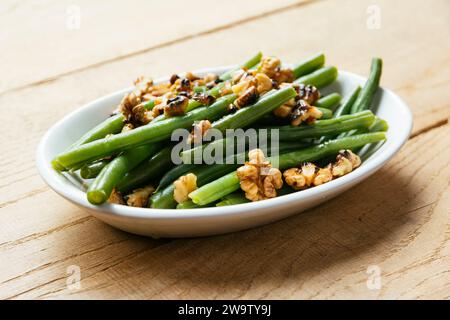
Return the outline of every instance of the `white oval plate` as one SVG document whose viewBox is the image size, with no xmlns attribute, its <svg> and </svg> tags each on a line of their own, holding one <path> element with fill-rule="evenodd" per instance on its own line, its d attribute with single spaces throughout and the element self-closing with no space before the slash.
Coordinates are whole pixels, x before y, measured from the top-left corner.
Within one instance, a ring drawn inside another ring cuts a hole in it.
<svg viewBox="0 0 450 320">
<path fill-rule="evenodd" d="M 37 166 L 41 176 L 52 189 L 70 201 L 86 209 L 95 217 L 115 227 L 132 233 L 154 237 L 187 237 L 213 235 L 237 231 L 270 223 L 301 212 L 328 200 L 347 190 L 367 178 L 390 160 L 407 140 L 412 128 L 412 115 L 406 104 L 393 92 L 383 88 L 378 91 L 374 105 L 378 106 L 376 114 L 389 122 L 390 126 L 385 144 L 369 158 L 356 170 L 340 178 L 313 188 L 268 200 L 231 206 L 182 210 L 137 208 L 112 204 L 92 205 L 87 201 L 85 193 L 79 185 L 52 169 L 50 162 L 54 156 L 61 152 L 88 130 L 105 119 L 130 88 L 128 88 L 96 100 L 84 106 L 68 115 L 49 129 L 40 142 L 37 152 Z M 348 72 L 340 71 L 338 79 L 334 84 L 320 91 L 324 93 L 338 91 L 344 98 L 358 85 L 363 85 L 367 79 Z M 200 70 L 195 73 L 200 75 L 208 72 L 221 73 L 229 69 L 227 67 Z M 166 77 L 157 81 L 167 81 Z"/>
</svg>

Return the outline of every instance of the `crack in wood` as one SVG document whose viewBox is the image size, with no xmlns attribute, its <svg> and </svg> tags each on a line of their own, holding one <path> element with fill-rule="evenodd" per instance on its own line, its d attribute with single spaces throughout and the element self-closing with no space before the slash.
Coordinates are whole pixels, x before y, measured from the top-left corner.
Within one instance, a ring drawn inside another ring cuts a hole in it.
<svg viewBox="0 0 450 320">
<path fill-rule="evenodd" d="M 425 127 L 411 134 L 410 139 L 413 139 L 421 135 L 430 131 L 446 125 L 449 123 L 449 119 L 447 118 L 445 119 L 439 120 L 439 121 Z"/>
</svg>

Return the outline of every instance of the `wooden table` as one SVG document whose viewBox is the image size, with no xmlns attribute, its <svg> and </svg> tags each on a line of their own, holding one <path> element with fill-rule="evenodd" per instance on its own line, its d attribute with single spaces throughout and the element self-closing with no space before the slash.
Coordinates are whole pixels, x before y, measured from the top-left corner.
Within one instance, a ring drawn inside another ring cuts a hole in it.
<svg viewBox="0 0 450 320">
<path fill-rule="evenodd" d="M 177 298 L 326 299 L 357 298 L 380 299 L 441 299 L 450 297 L 450 232 L 449 228 L 450 132 L 448 122 L 450 111 L 450 1 L 428 1 L 344 1 L 238 0 L 215 2 L 200 0 L 195 3 L 181 0 L 161 1 L 37 1 L 2 0 L 0 6 L 0 111 L 2 122 L 0 181 L 0 299 L 50 298 L 165 299 Z M 98 97 L 129 85 L 136 76 L 143 74 L 158 76 L 202 67 L 237 63 L 259 49 L 288 61 L 295 61 L 321 50 L 326 51 L 328 63 L 356 73 L 367 74 L 371 57 L 377 55 L 383 57 L 385 65 L 382 84 L 398 93 L 412 108 L 415 118 L 414 131 L 408 143 L 391 162 L 371 178 L 343 195 L 303 214 L 257 229 L 217 237 L 171 240 L 154 240 L 128 234 L 109 227 L 63 199 L 47 187 L 38 175 L 34 161 L 37 143 L 46 130 L 65 114 Z M 82 272 L 79 286 L 72 284 L 76 270 Z"/>
</svg>

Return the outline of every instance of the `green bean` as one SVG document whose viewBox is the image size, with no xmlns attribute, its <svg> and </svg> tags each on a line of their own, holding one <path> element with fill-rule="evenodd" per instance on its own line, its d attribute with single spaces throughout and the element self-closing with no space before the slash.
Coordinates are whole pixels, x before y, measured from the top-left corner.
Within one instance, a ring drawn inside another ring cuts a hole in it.
<svg viewBox="0 0 450 320">
<path fill-rule="evenodd" d="M 108 118 L 98 125 L 93 128 L 86 133 L 69 147 L 69 149 L 72 149 L 83 144 L 103 138 L 108 135 L 117 133 L 121 131 L 123 127 L 125 118 L 122 114 L 118 114 Z"/>
<path fill-rule="evenodd" d="M 341 115 L 345 115 L 350 113 L 351 109 L 357 98 L 361 90 L 361 86 L 357 86 L 354 91 L 350 94 L 346 101 L 335 111 L 334 116 L 335 117 L 340 117 Z"/>
<path fill-rule="evenodd" d="M 308 85 L 312 85 L 319 88 L 330 84 L 337 78 L 338 72 L 336 68 L 332 66 L 326 66 L 328 67 L 323 67 L 307 75 L 301 77 L 296 80 L 295 79 L 295 83 Z"/>
<path fill-rule="evenodd" d="M 196 204 L 189 200 L 188 201 L 181 203 L 179 203 L 176 207 L 176 209 L 192 209 L 197 208 L 208 207 L 208 205 L 204 206 L 200 206 Z"/>
<path fill-rule="evenodd" d="M 384 132 L 388 131 L 389 126 L 387 122 L 385 120 L 378 118 L 380 117 L 375 117 L 375 119 L 374 123 L 370 126 L 369 131 L 370 132 L 378 132 L 380 131 Z"/>
<path fill-rule="evenodd" d="M 90 203 L 97 205 L 101 204 L 108 200 L 111 194 L 113 189 L 124 176 L 124 175 L 135 167 L 144 160 L 161 148 L 159 144 L 152 144 L 150 145 L 144 145 L 127 151 L 113 160 L 106 166 L 102 170 L 89 187 L 87 193 L 87 198 Z"/>
<path fill-rule="evenodd" d="M 294 66 L 292 70 L 294 75 L 295 80 L 296 79 L 312 72 L 323 66 L 325 62 L 325 57 L 323 53 L 319 53 L 302 61 Z"/>
<path fill-rule="evenodd" d="M 111 160 L 100 160 L 95 162 L 86 164 L 80 168 L 80 176 L 84 179 L 91 179 L 96 177 L 100 172 Z"/>
<path fill-rule="evenodd" d="M 207 87 L 205 86 L 197 86 L 193 88 L 193 92 L 196 93 L 204 93 L 208 91 Z"/>
<path fill-rule="evenodd" d="M 168 169 L 173 165 L 171 159 L 172 144 L 169 146 L 164 148 L 158 152 L 149 159 L 145 161 L 140 164 L 135 168 L 127 173 L 126 174 L 117 185 L 116 187 L 121 193 L 125 194 L 150 182 L 155 179 Z"/>
<path fill-rule="evenodd" d="M 251 201 L 247 199 L 242 191 L 238 191 L 233 193 L 232 193 L 225 196 L 219 201 L 221 202 L 216 203 L 216 206 L 226 206 L 240 204 L 248 203 Z M 277 190 L 277 196 L 280 196 L 292 193 L 295 191 L 293 189 L 285 185 L 281 188 L 281 189 Z M 192 203 L 195 205 L 193 202 Z"/>
<path fill-rule="evenodd" d="M 334 109 L 340 102 L 342 98 L 340 94 L 336 93 L 332 93 L 330 94 L 325 96 L 321 98 L 313 104 L 317 107 L 328 109 Z"/>
<path fill-rule="evenodd" d="M 169 182 L 170 183 L 183 174 L 190 170 L 189 166 L 196 167 L 190 163 L 201 163 L 203 156 L 203 149 L 207 146 L 212 150 L 222 150 L 222 157 L 219 159 L 225 162 L 226 158 L 237 155 L 237 154 L 241 155 L 241 151 L 250 146 L 247 140 L 238 138 L 236 142 L 234 137 L 227 137 L 229 138 L 220 139 L 212 142 L 206 145 L 197 146 L 197 147 L 183 151 L 180 155 L 186 169 L 181 169 L 176 173 L 181 173 Z M 280 141 L 276 149 L 279 154 L 290 151 L 295 150 L 311 145 L 311 142 L 303 140 L 295 139 L 292 141 Z M 269 153 L 271 150 L 271 141 L 268 139 L 265 141 L 259 139 L 259 133 L 258 131 L 254 137 L 249 137 L 249 139 L 256 139 L 255 143 L 257 142 L 259 148 L 267 148 Z M 229 146 L 233 146 L 233 150 L 227 150 Z M 267 138 L 270 138 L 270 132 L 268 132 L 268 136 Z"/>
<path fill-rule="evenodd" d="M 239 178 L 234 170 L 233 172 L 221 177 L 214 181 L 201 187 L 198 189 L 190 193 L 189 196 L 195 204 L 201 205 L 205 205 L 213 202 L 229 194 L 238 190 L 240 186 Z"/>
<path fill-rule="evenodd" d="M 154 100 L 150 100 L 148 101 L 143 104 L 144 109 L 148 111 L 149 111 L 153 109 L 155 105 L 155 101 Z"/>
<path fill-rule="evenodd" d="M 262 52 L 258 52 L 258 53 L 242 64 L 226 72 L 219 77 L 222 81 L 230 80 L 235 72 L 240 69 L 245 68 L 245 69 L 249 69 L 260 62 L 262 57 Z"/>
<path fill-rule="evenodd" d="M 382 71 L 382 60 L 379 58 L 372 58 L 371 69 L 369 77 L 355 102 L 352 107 L 352 113 L 355 112 L 365 110 L 370 108 L 373 98 L 375 94 L 378 89 L 381 75 Z"/>
<path fill-rule="evenodd" d="M 249 200 L 245 198 L 245 195 L 241 192 L 234 192 L 236 193 L 232 193 L 225 196 L 215 205 L 218 206 L 226 206 L 240 204 L 251 202 Z"/>
<path fill-rule="evenodd" d="M 279 166 L 281 170 L 296 166 L 304 162 L 315 161 L 330 155 L 338 153 L 341 149 L 353 149 L 371 143 L 381 141 L 385 139 L 385 134 L 381 132 L 357 135 L 329 141 L 319 145 L 288 153 L 279 156 Z M 215 201 L 230 193 L 239 189 L 239 180 L 235 171 L 234 171 L 212 182 L 207 184 L 192 192 L 189 195 L 193 202 L 199 205 L 205 205 Z"/>
<path fill-rule="evenodd" d="M 319 109 L 322 113 L 322 117 L 319 119 L 329 119 L 333 117 L 333 113 L 331 109 L 318 107 L 316 108 Z"/>
<path fill-rule="evenodd" d="M 263 96 L 253 105 L 243 108 L 232 114 L 226 116 L 212 123 L 212 127 L 223 132 L 227 129 L 243 128 L 251 124 L 259 119 L 266 114 L 272 111 L 295 96 L 297 92 L 290 86 L 269 93 Z"/>
<path fill-rule="evenodd" d="M 221 117 L 227 113 L 229 104 L 237 97 L 233 94 L 221 98 L 210 106 L 196 109 L 182 116 L 174 117 L 139 127 L 130 131 L 121 133 L 105 138 L 96 140 L 77 147 L 56 156 L 51 163 L 56 170 L 70 169 L 72 166 L 85 161 L 91 161 L 105 157 L 113 153 L 129 148 L 140 145 L 158 142 L 169 138 L 174 130 L 178 128 L 189 129 L 195 121 L 207 119 L 210 120 L 215 120 Z"/>
<path fill-rule="evenodd" d="M 271 129 L 279 129 L 279 137 L 280 141 L 296 141 L 307 138 L 317 138 L 328 135 L 334 135 L 356 129 L 367 129 L 374 123 L 375 117 L 372 112 L 367 110 L 350 115 L 343 115 L 341 117 L 323 120 L 318 120 L 312 125 L 301 125 L 297 127 L 287 126 L 268 128 Z"/>
<path fill-rule="evenodd" d="M 272 129 L 278 130 L 278 132 L 280 143 L 280 150 L 286 141 L 297 141 L 297 144 L 304 139 L 313 138 L 318 138 L 327 135 L 334 135 L 354 129 L 367 129 L 374 123 L 375 117 L 372 112 L 367 110 L 362 112 L 351 115 L 347 115 L 336 118 L 324 120 L 318 120 L 312 125 L 303 125 L 296 127 L 289 126 L 273 127 L 267 127 L 269 136 Z M 196 163 L 196 156 L 204 153 L 199 149 L 204 149 L 207 145 L 202 145 L 182 152 L 181 156 L 183 163 Z M 234 138 L 225 138 L 209 143 L 208 145 L 211 150 L 220 150 L 221 147 L 225 153 L 226 147 L 234 142 Z M 238 141 L 238 146 L 242 145 L 242 141 Z"/>
</svg>

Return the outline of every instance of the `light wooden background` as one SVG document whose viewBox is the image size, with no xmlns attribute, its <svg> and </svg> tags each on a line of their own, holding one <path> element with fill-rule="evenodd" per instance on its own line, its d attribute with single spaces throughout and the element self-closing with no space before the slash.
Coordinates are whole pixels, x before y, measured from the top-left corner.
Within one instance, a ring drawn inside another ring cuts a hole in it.
<svg viewBox="0 0 450 320">
<path fill-rule="evenodd" d="M 198 298 L 367 299 L 450 298 L 450 245 L 449 214 L 450 146 L 448 118 L 450 113 L 450 1 L 429 1 L 347 0 L 303 1 L 285 0 L 171 1 L 2 0 L 0 4 L 0 113 L 2 121 L 0 155 L 0 295 L 2 299 L 49 298 Z M 415 118 L 414 131 L 408 143 L 392 161 L 369 180 L 339 197 L 303 214 L 258 229 L 227 235 L 200 239 L 154 240 L 127 234 L 109 227 L 60 197 L 46 186 L 37 174 L 34 159 L 37 143 L 46 130 L 65 114 L 98 97 L 129 85 L 138 74 L 158 76 L 202 67 L 237 63 L 259 49 L 288 61 L 294 61 L 322 50 L 326 52 L 329 63 L 356 73 L 367 74 L 372 55 L 382 56 L 385 64 L 382 85 L 396 91 L 412 108 Z M 80 266 L 81 289 L 71 289 L 66 286 L 70 266 Z M 368 290 L 369 266 L 377 266 L 381 273 L 381 289 Z M 367 28 L 368 8 L 372 3 L 380 10 L 380 29 Z M 72 30 L 73 17 L 79 7 L 81 14 L 80 28 Z"/>
</svg>

